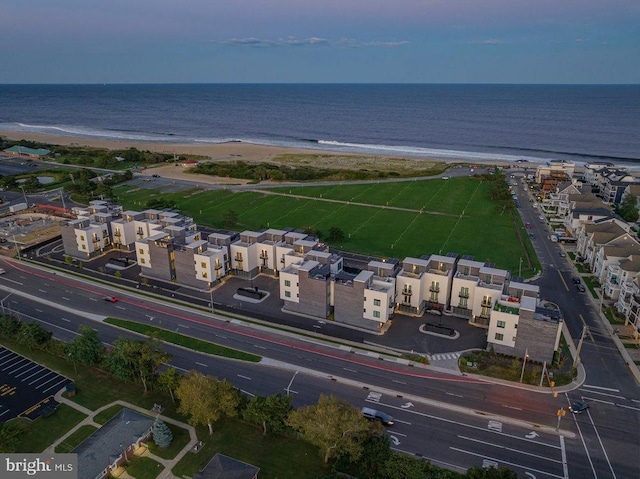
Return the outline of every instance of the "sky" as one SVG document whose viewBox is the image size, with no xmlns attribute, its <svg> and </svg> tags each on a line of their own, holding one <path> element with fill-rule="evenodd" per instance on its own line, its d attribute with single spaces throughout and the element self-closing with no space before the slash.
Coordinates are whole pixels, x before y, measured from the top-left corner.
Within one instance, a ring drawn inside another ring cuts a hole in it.
<svg viewBox="0 0 640 479">
<path fill-rule="evenodd" d="M 456 83 L 631 83 L 640 84 L 640 0 L 91 0 L 0 0 L 0 83 Z"/>
</svg>

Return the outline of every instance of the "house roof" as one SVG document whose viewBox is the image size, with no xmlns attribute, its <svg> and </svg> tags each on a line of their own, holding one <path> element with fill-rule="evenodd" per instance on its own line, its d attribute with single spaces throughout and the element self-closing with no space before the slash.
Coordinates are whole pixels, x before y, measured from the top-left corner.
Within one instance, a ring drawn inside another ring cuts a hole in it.
<svg viewBox="0 0 640 479">
<path fill-rule="evenodd" d="M 246 463 L 221 454 L 217 453 L 205 467 L 200 471 L 193 475 L 193 479 L 254 479 L 260 470 L 258 467 Z"/>
<path fill-rule="evenodd" d="M 636 255 L 640 254 L 640 244 L 628 235 L 624 235 L 609 242 L 603 246 L 603 250 L 605 257 L 610 258 L 610 257 L 625 258 L 629 257 L 635 254 Z"/>
<path fill-rule="evenodd" d="M 147 434 L 154 422 L 154 418 L 139 413 L 124 407 L 120 412 L 84 441 L 71 452 L 78 454 L 78 468 L 82 473 L 81 477 L 94 478 L 109 465 L 136 441 Z"/>
<path fill-rule="evenodd" d="M 624 259 L 620 261 L 619 266 L 621 269 L 631 273 L 640 273 L 640 255 L 636 255 Z"/>
</svg>

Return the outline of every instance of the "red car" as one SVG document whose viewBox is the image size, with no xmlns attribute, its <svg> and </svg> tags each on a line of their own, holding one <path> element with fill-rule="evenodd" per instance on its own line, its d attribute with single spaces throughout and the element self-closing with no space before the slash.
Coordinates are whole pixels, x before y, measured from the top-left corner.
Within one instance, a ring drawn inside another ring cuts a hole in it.
<svg viewBox="0 0 640 479">
<path fill-rule="evenodd" d="M 113 303 L 117 302 L 118 300 L 118 298 L 114 296 L 107 296 L 102 299 L 104 300 Z"/>
</svg>

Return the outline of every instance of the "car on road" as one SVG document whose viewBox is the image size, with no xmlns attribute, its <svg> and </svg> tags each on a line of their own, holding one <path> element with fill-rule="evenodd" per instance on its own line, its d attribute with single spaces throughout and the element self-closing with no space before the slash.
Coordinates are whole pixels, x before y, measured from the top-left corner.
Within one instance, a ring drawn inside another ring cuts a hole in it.
<svg viewBox="0 0 640 479">
<path fill-rule="evenodd" d="M 0 275 L 2 274 L 6 274 L 6 270 L 2 268 L 0 268 Z"/>
<path fill-rule="evenodd" d="M 576 401 L 569 406 L 569 410 L 573 413 L 576 414 L 580 414 L 584 411 L 590 408 L 589 404 L 586 403 L 581 401 Z"/>
<path fill-rule="evenodd" d="M 381 411 L 365 407 L 364 406 L 361 410 L 362 416 L 370 420 L 375 420 L 379 421 L 386 426 L 390 426 L 394 424 L 393 417 Z"/>
<path fill-rule="evenodd" d="M 574 284 L 581 284 L 581 278 L 579 277 L 573 277 L 572 280 Z"/>
<path fill-rule="evenodd" d="M 447 180 L 451 177 L 447 176 L 443 176 L 442 178 L 443 180 Z"/>
<path fill-rule="evenodd" d="M 582 293 L 586 291 L 586 290 L 585 286 L 581 284 L 577 284 L 576 287 L 578 291 Z"/>
<path fill-rule="evenodd" d="M 115 296 L 107 296 L 103 297 L 103 300 L 109 302 L 114 303 L 118 301 L 119 299 Z"/>
<path fill-rule="evenodd" d="M 160 175 L 158 174 L 152 174 L 152 177 L 155 178 L 160 178 Z"/>
<path fill-rule="evenodd" d="M 530 240 L 531 239 L 535 239 L 536 237 L 534 233 L 529 233 Z"/>
<path fill-rule="evenodd" d="M 559 254 L 559 256 L 564 258 L 565 256 L 566 258 L 566 253 L 562 251 L 560 251 Z"/>
</svg>

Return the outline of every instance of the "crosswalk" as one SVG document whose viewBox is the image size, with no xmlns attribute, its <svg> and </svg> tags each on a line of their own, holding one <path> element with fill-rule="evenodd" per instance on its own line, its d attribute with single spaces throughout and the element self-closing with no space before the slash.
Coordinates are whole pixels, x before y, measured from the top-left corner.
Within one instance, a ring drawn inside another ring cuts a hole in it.
<svg viewBox="0 0 640 479">
<path fill-rule="evenodd" d="M 438 354 L 428 355 L 428 359 L 431 361 L 457 360 L 460 357 L 461 353 L 457 352 L 453 353 L 442 353 Z"/>
</svg>

